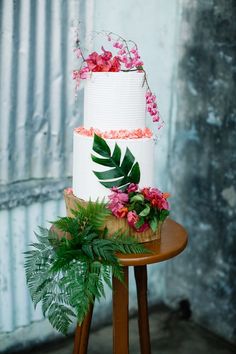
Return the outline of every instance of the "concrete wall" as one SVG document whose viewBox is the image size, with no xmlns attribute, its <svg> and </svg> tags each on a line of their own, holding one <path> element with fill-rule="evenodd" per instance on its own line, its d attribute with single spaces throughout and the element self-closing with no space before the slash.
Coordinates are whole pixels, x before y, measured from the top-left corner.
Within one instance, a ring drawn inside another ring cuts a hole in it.
<svg viewBox="0 0 236 354">
<path fill-rule="evenodd" d="M 236 47 L 233 39 L 236 35 L 236 5 L 234 1 L 183 1 L 178 43 L 178 63 L 175 86 L 176 113 L 172 123 L 174 131 L 169 147 L 169 165 L 168 170 L 173 196 L 173 213 L 189 230 L 190 240 L 189 247 L 182 257 L 168 263 L 166 277 L 168 303 L 182 297 L 188 298 L 191 304 L 194 319 L 211 330 L 230 340 L 236 340 L 235 323 L 236 323 L 235 292 L 236 266 L 235 262 L 236 208 L 236 112 L 235 99 Z"/>
</svg>

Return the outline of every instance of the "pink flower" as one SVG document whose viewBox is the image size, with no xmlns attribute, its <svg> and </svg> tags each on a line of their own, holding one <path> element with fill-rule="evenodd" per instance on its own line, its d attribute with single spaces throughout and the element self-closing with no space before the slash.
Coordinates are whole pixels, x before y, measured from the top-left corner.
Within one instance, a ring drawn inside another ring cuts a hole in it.
<svg viewBox="0 0 236 354">
<path fill-rule="evenodd" d="M 73 194 L 73 189 L 69 187 L 69 188 L 66 189 L 65 192 L 67 195 Z"/>
<path fill-rule="evenodd" d="M 127 69 L 131 69 L 132 67 L 132 63 L 131 62 L 127 62 L 126 61 L 125 66 Z"/>
<path fill-rule="evenodd" d="M 76 56 L 78 59 L 82 57 L 82 53 L 80 48 L 75 48 L 74 51 L 76 55 Z"/>
<path fill-rule="evenodd" d="M 127 188 L 127 192 L 129 193 L 134 192 L 138 190 L 138 185 L 133 183 L 129 184 L 129 186 Z"/>
<path fill-rule="evenodd" d="M 121 56 L 125 54 L 126 54 L 126 50 L 125 49 L 121 49 L 118 51 L 118 55 Z"/>
<path fill-rule="evenodd" d="M 89 74 L 89 68 L 87 67 L 85 67 L 81 69 L 80 72 L 80 78 L 83 79 L 87 79 Z"/>
<path fill-rule="evenodd" d="M 145 198 L 146 199 L 150 201 L 152 206 L 157 208 L 161 210 L 168 210 L 170 209 L 168 201 L 165 199 L 170 195 L 167 193 L 163 193 L 159 190 L 156 188 L 143 188 L 141 191 Z"/>
<path fill-rule="evenodd" d="M 121 213 L 122 212 L 124 212 L 124 210 L 122 209 L 128 201 L 128 194 L 121 191 L 116 187 L 114 187 L 113 186 L 111 195 L 108 196 L 109 200 L 108 207 L 112 212 L 115 216 L 119 217 L 123 217 Z M 128 210 L 127 211 L 128 213 Z"/>
<path fill-rule="evenodd" d="M 144 223 L 140 228 L 136 229 L 136 231 L 141 233 L 142 232 L 147 231 L 145 230 L 149 229 L 149 224 L 148 223 Z"/>
<path fill-rule="evenodd" d="M 159 122 L 160 120 L 160 119 L 159 115 L 155 115 L 152 117 L 154 123 L 155 122 Z"/>
<path fill-rule="evenodd" d="M 74 80 L 78 80 L 80 77 L 80 71 L 78 70 L 73 70 L 72 75 L 72 79 Z"/>
<path fill-rule="evenodd" d="M 121 65 L 119 57 L 115 56 L 112 60 L 111 62 L 111 66 L 109 71 L 112 72 L 119 72 L 121 67 Z"/>
<path fill-rule="evenodd" d="M 103 54 L 99 55 L 98 53 L 94 52 L 89 55 L 88 59 L 85 60 L 90 71 L 95 72 L 116 72 L 120 71 L 121 64 L 120 63 L 120 57 L 116 56 L 112 58 L 112 54 L 110 51 L 106 51 L 103 46 L 102 48 Z"/>
<path fill-rule="evenodd" d="M 131 227 L 135 227 L 134 226 L 137 222 L 139 219 L 138 215 L 137 215 L 136 211 L 129 211 L 127 215 L 127 219 L 128 223 Z"/>
<path fill-rule="evenodd" d="M 87 57 L 89 58 L 85 60 L 90 71 L 93 71 L 94 67 L 95 69 L 97 65 L 98 56 L 99 57 L 98 53 L 94 52 L 92 53 Z"/>
<path fill-rule="evenodd" d="M 100 57 L 106 61 L 109 61 L 112 57 L 112 53 L 110 51 L 106 51 L 103 46 L 101 48 L 104 53 L 105 54 L 100 55 L 102 56 Z"/>
<path fill-rule="evenodd" d="M 123 48 L 123 44 L 117 41 L 117 43 L 116 41 L 113 45 L 114 48 L 122 49 Z"/>
</svg>

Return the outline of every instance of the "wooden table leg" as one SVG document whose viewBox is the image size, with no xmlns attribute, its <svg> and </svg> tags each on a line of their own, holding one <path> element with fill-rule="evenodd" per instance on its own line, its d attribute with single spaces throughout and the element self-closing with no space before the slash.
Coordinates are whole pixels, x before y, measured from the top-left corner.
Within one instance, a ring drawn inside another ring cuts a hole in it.
<svg viewBox="0 0 236 354">
<path fill-rule="evenodd" d="M 113 354 L 129 354 L 129 322 L 128 299 L 129 292 L 128 287 L 128 267 L 123 267 L 125 284 L 123 284 L 117 279 L 113 276 Z"/>
<path fill-rule="evenodd" d="M 151 354 L 150 338 L 149 327 L 148 310 L 147 295 L 147 269 L 146 265 L 142 266 L 134 266 L 134 270 L 137 290 L 138 306 L 138 316 L 139 332 L 140 344 L 141 354 Z"/>
<path fill-rule="evenodd" d="M 89 311 L 83 322 L 81 326 L 79 325 L 78 324 L 75 333 L 74 345 L 73 354 L 87 354 L 88 341 L 89 335 L 89 331 L 92 317 L 93 309 L 93 304 L 91 304 L 90 307 Z"/>
</svg>

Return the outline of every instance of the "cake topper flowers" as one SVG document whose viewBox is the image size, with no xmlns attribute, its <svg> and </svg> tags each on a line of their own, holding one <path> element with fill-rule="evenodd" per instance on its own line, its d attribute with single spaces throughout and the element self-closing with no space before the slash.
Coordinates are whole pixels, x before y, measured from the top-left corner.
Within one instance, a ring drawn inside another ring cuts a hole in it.
<svg viewBox="0 0 236 354">
<path fill-rule="evenodd" d="M 127 72 L 134 71 L 144 73 L 144 83 L 147 87 L 146 96 L 146 105 L 148 113 L 151 115 L 153 122 L 158 123 L 158 130 L 163 127 L 164 123 L 160 117 L 156 97 L 151 90 L 148 83 L 143 61 L 142 60 L 136 43 L 131 40 L 127 40 L 120 36 L 112 32 L 103 31 L 95 34 L 97 35 L 103 35 L 107 44 L 102 45 L 99 52 L 94 51 L 86 56 L 80 44 L 78 36 L 75 41 L 74 51 L 79 62 L 79 68 L 73 71 L 73 78 L 76 82 L 76 89 L 78 89 L 81 80 L 87 79 L 92 72 Z M 111 47 L 111 50 L 108 50 L 104 47 Z"/>
</svg>

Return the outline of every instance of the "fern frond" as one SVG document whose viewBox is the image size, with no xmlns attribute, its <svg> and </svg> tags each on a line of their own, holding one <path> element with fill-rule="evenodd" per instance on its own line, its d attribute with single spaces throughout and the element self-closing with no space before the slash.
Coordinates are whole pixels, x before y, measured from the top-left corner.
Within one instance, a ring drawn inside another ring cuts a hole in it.
<svg viewBox="0 0 236 354">
<path fill-rule="evenodd" d="M 111 276 L 112 272 L 112 268 L 111 266 L 103 265 L 101 267 L 101 276 L 106 284 L 108 285 L 110 289 L 112 289 Z"/>
<path fill-rule="evenodd" d="M 25 253 L 25 273 L 32 300 L 35 306 L 41 301 L 43 313 L 49 320 L 53 327 L 65 334 L 73 318 L 77 316 L 77 321 L 81 324 L 86 316 L 90 306 L 94 301 L 105 297 L 104 284 L 112 288 L 111 275 L 124 282 L 123 269 L 115 253 L 147 253 L 146 249 L 133 238 L 119 231 L 113 234 L 110 238 L 106 238 L 108 231 L 104 224 L 107 217 L 110 213 L 104 201 L 94 203 L 90 201 L 86 207 L 81 205 L 73 213 L 75 217 L 67 217 L 61 218 L 52 223 L 56 227 L 53 229 L 40 228 L 36 235 L 38 242 L 31 244 L 32 249 Z M 71 239 L 65 238 L 59 239 L 55 229 L 60 230 L 71 235 Z M 115 158 L 120 159 L 118 149 Z"/>
<path fill-rule="evenodd" d="M 75 317 L 75 314 L 68 306 L 54 302 L 55 303 L 52 303 L 48 310 L 48 311 L 47 315 L 49 320 L 53 327 L 64 334 L 66 334 L 68 330 L 69 326 L 72 322 L 72 321 L 71 317 Z"/>
<path fill-rule="evenodd" d="M 75 235 L 78 234 L 79 228 L 78 220 L 77 218 L 67 217 L 60 217 L 59 219 L 51 223 L 55 226 L 55 227 L 62 231 L 70 233 L 71 235 Z"/>
</svg>

